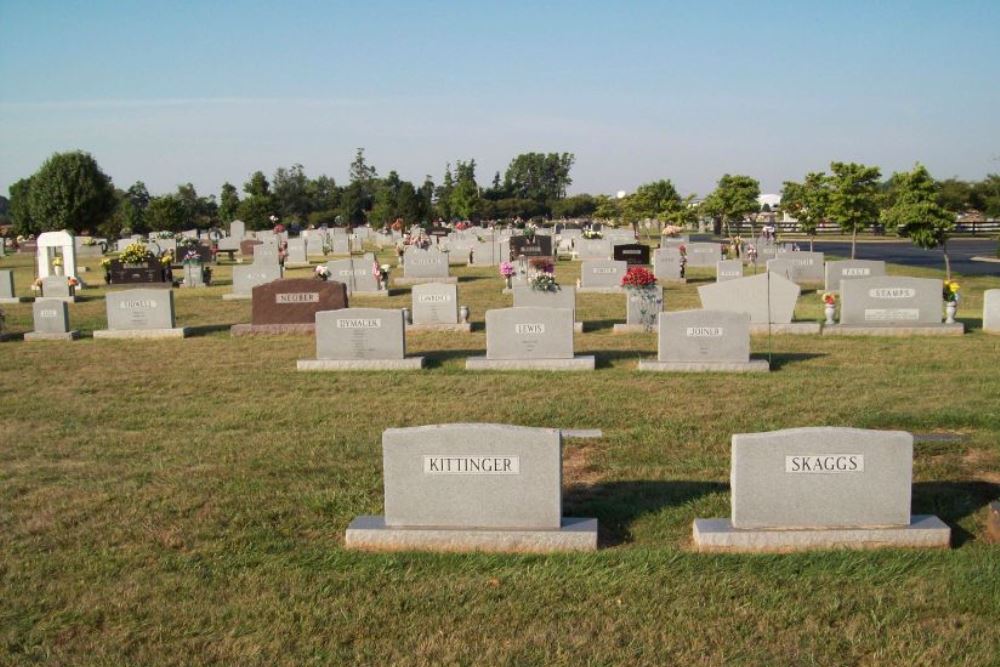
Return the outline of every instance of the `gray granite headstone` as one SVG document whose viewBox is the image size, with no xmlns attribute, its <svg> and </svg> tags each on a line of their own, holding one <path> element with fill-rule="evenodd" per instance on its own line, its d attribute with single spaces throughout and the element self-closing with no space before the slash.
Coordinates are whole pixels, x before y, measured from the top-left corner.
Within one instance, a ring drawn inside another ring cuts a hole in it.
<svg viewBox="0 0 1000 667">
<path fill-rule="evenodd" d="M 404 278 L 449 278 L 449 265 L 448 254 L 432 246 L 426 249 L 421 249 L 411 245 L 406 247 L 404 254 Z"/>
<path fill-rule="evenodd" d="M 496 243 L 492 241 L 484 241 L 482 242 L 476 241 L 472 243 L 472 266 L 490 266 L 498 264 L 497 260 L 498 256 Z"/>
<path fill-rule="evenodd" d="M 325 265 L 330 274 L 329 279 L 344 283 L 347 288 L 349 295 L 353 293 L 355 284 L 354 281 L 354 263 L 352 259 L 328 260 Z"/>
<path fill-rule="evenodd" d="M 487 351 L 486 358 L 490 360 L 573 359 L 574 314 L 572 310 L 540 307 L 518 307 L 512 308 L 488 310 L 486 314 Z"/>
<path fill-rule="evenodd" d="M 349 255 L 351 251 L 350 246 L 350 241 L 347 236 L 340 234 L 335 234 L 331 236 L 331 254 L 338 255 Z"/>
<path fill-rule="evenodd" d="M 122 291 L 110 292 L 106 295 L 106 307 L 109 330 L 123 331 L 130 330 L 173 329 L 175 325 L 173 291 L 168 289 L 131 289 Z"/>
<path fill-rule="evenodd" d="M 731 499 L 733 527 L 739 529 L 771 528 L 780 529 L 866 528 L 908 526 L 910 519 L 913 438 L 909 433 L 848 428 L 818 427 L 749 434 L 732 435 Z"/>
<path fill-rule="evenodd" d="M 543 291 L 533 289 L 529 286 L 516 286 L 513 290 L 513 307 L 536 307 L 568 309 L 573 312 L 575 321 L 576 295 L 576 289 L 572 287 L 562 287 L 555 291 Z"/>
<path fill-rule="evenodd" d="M 233 266 L 233 294 L 251 296 L 253 287 L 280 279 L 282 274 L 280 265 L 275 261 L 267 263 L 256 263 L 249 265 L 241 265 Z"/>
<path fill-rule="evenodd" d="M 827 261 L 825 267 L 825 291 L 839 291 L 841 282 L 845 280 L 883 276 L 886 275 L 886 263 L 881 260 L 845 260 L 841 261 Z"/>
<path fill-rule="evenodd" d="M 817 283 L 824 282 L 824 252 L 793 251 L 779 253 L 776 259 L 786 262 L 790 269 L 790 279 L 798 283 Z"/>
<path fill-rule="evenodd" d="M 717 262 L 722 259 L 721 247 L 720 243 L 700 242 L 686 244 L 686 252 L 687 262 L 689 267 L 715 267 Z"/>
<path fill-rule="evenodd" d="M 587 260 L 582 262 L 581 269 L 580 288 L 599 287 L 597 288 L 620 287 L 621 281 L 627 270 L 627 265 L 625 261 L 603 260 Z"/>
<path fill-rule="evenodd" d="M 730 260 L 721 260 L 716 263 L 716 283 L 742 278 L 744 274 L 742 261 L 738 259 L 732 259 Z"/>
<path fill-rule="evenodd" d="M 354 277 L 354 291 L 361 293 L 374 293 L 379 291 L 378 282 L 375 276 L 375 255 L 372 253 L 366 253 L 361 257 L 352 258 Z"/>
<path fill-rule="evenodd" d="M 1000 289 L 989 289 L 984 292 L 983 301 L 983 330 L 989 333 L 1000 333 Z"/>
<path fill-rule="evenodd" d="M 229 236 L 237 240 L 237 242 L 242 240 L 245 236 L 246 229 L 244 221 L 234 220 L 230 223 L 229 232 Z"/>
<path fill-rule="evenodd" d="M 425 283 L 413 286 L 412 292 L 411 318 L 414 325 L 455 324 L 459 322 L 457 287 L 455 284 Z"/>
<path fill-rule="evenodd" d="M 679 280 L 683 278 L 683 270 L 682 257 L 679 248 L 675 247 L 663 247 L 655 250 L 653 254 L 653 261 L 654 273 L 658 280 L 664 281 L 669 280 Z"/>
<path fill-rule="evenodd" d="M 360 360 L 403 359 L 405 355 L 404 323 L 401 309 L 353 308 L 317 312 L 315 317 L 316 329 L 317 360 Z"/>
<path fill-rule="evenodd" d="M 604 239 L 591 239 L 579 238 L 574 241 L 574 248 L 579 259 L 584 260 L 611 260 L 613 253 L 613 246 L 610 240 Z"/>
<path fill-rule="evenodd" d="M 664 309 L 663 286 L 656 285 L 651 287 L 640 289 L 626 289 L 627 312 L 626 323 L 630 325 L 642 326 L 651 329 L 656 326 L 658 314 Z"/>
<path fill-rule="evenodd" d="M 763 273 L 718 283 L 704 285 L 697 288 L 703 309 L 745 313 L 749 314 L 753 324 L 768 324 L 770 315 L 770 324 L 791 324 L 795 307 L 801 288 L 796 284 L 777 274 Z"/>
<path fill-rule="evenodd" d="M 255 265 L 261 265 L 275 263 L 279 261 L 279 249 L 276 243 L 275 244 L 266 240 L 261 244 L 254 246 L 253 251 L 253 259 L 252 263 Z"/>
<path fill-rule="evenodd" d="M 561 524 L 561 435 L 559 430 L 488 424 L 450 424 L 385 430 L 383 434 L 383 457 L 386 525 L 396 527 L 430 527 L 484 529 L 559 529 Z"/>
<path fill-rule="evenodd" d="M 73 291 L 68 282 L 68 278 L 64 276 L 57 276 L 51 275 L 42 279 L 42 295 L 47 298 L 58 297 L 69 297 L 73 296 Z"/>
<path fill-rule="evenodd" d="M 12 299 L 17 298 L 15 292 L 13 271 L 9 269 L 2 269 L 0 272 L 0 299 Z"/>
<path fill-rule="evenodd" d="M 289 239 L 287 245 L 287 256 L 286 261 L 290 263 L 303 264 L 308 263 L 305 240 L 302 237 Z"/>
<path fill-rule="evenodd" d="M 658 361 L 691 363 L 700 362 L 725 363 L 748 363 L 750 356 L 750 320 L 748 314 L 711 310 L 689 310 L 661 313 L 659 317 L 658 346 Z"/>
<path fill-rule="evenodd" d="M 45 334 L 58 334 L 70 332 L 69 326 L 68 306 L 65 301 L 57 299 L 43 299 L 35 299 L 33 306 L 34 332 Z"/>
<path fill-rule="evenodd" d="M 840 325 L 893 326 L 910 326 L 922 324 L 938 324 L 942 323 L 943 299 L 943 281 L 938 279 L 904 277 L 900 276 L 883 276 L 845 280 L 840 284 L 841 302 Z"/>
</svg>

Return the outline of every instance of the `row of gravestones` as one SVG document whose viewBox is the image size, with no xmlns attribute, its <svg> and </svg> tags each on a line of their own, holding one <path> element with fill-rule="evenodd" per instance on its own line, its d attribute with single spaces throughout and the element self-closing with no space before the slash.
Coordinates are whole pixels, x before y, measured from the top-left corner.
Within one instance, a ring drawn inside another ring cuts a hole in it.
<svg viewBox="0 0 1000 667">
<path fill-rule="evenodd" d="M 597 550 L 598 546 L 598 519 L 562 516 L 562 434 L 559 430 L 492 424 L 445 424 L 386 430 L 382 435 L 384 516 L 359 516 L 350 523 L 345 533 L 346 548 L 375 550 L 508 551 L 537 552 Z M 785 551 L 817 548 L 948 547 L 951 529 L 935 515 L 911 515 L 913 436 L 906 432 L 823 427 L 733 435 L 731 458 L 731 517 L 720 519 L 694 519 L 692 530 L 695 547 L 707 551 Z"/>
</svg>

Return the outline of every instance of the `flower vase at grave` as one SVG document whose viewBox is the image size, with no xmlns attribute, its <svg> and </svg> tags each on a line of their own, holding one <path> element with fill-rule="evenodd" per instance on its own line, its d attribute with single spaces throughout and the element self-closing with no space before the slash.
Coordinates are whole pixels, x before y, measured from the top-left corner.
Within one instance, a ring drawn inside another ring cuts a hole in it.
<svg viewBox="0 0 1000 667">
<path fill-rule="evenodd" d="M 62 265 L 55 265 L 53 268 L 53 275 L 60 276 L 64 275 L 63 274 L 63 269 Z"/>
<path fill-rule="evenodd" d="M 835 305 L 827 303 L 824 309 L 826 320 L 826 325 L 834 325 Z"/>
<path fill-rule="evenodd" d="M 507 275 L 505 279 L 506 288 L 511 290 L 512 286 L 512 276 Z"/>
<path fill-rule="evenodd" d="M 461 323 L 466 324 L 469 322 L 470 312 L 469 307 L 464 305 L 460 307 L 459 314 Z"/>
<path fill-rule="evenodd" d="M 957 309 L 957 303 L 953 301 L 948 301 L 945 308 L 946 314 L 946 324 L 955 324 L 955 317 Z"/>
</svg>

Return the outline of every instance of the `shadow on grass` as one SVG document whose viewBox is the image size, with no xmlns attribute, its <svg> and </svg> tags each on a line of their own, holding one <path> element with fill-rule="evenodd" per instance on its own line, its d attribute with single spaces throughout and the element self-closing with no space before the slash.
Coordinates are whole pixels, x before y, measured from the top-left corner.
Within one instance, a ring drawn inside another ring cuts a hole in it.
<svg viewBox="0 0 1000 667">
<path fill-rule="evenodd" d="M 599 547 L 606 548 L 632 541 L 630 526 L 642 516 L 655 513 L 666 507 L 684 505 L 705 495 L 729 491 L 729 484 L 716 482 L 674 481 L 622 481 L 590 485 L 571 486 L 564 495 L 564 514 L 568 516 L 589 516 L 599 518 Z"/>
<path fill-rule="evenodd" d="M 771 356 L 771 370 L 779 370 L 787 365 L 812 359 L 824 357 L 829 355 L 823 353 L 778 353 Z M 751 356 L 755 359 L 767 359 L 767 353 L 757 353 Z"/>
<path fill-rule="evenodd" d="M 453 349 L 449 350 L 437 350 L 420 353 L 425 357 L 425 368 L 430 369 L 439 368 L 443 366 L 446 362 L 454 360 L 463 360 L 469 357 L 476 356 L 485 356 L 485 350 L 479 349 Z"/>
<path fill-rule="evenodd" d="M 595 356 L 595 369 L 602 369 L 611 368 L 615 362 L 626 361 L 638 362 L 641 358 L 656 359 L 656 351 L 618 350 L 613 350 L 601 349 L 599 350 L 577 350 L 575 355 L 591 355 Z"/>
<path fill-rule="evenodd" d="M 965 326 L 966 333 L 976 330 L 982 330 L 983 326 L 983 318 L 976 318 L 956 317 L 956 322 L 963 323 Z"/>
<path fill-rule="evenodd" d="M 234 323 L 229 323 L 227 324 L 220 324 L 206 325 L 190 326 L 186 327 L 188 330 L 187 337 L 199 337 L 209 335 L 213 333 L 225 331 L 228 332 Z"/>
<path fill-rule="evenodd" d="M 952 547 L 959 547 L 971 540 L 975 540 L 975 536 L 958 525 L 958 521 L 977 512 L 994 500 L 1000 499 L 1000 485 L 984 481 L 944 481 L 940 482 L 918 482 L 913 485 L 912 505 L 914 514 L 934 514 L 950 525 L 952 532 Z"/>
<path fill-rule="evenodd" d="M 583 321 L 584 323 L 584 331 L 588 333 L 605 330 L 609 331 L 613 329 L 614 324 L 619 323 L 623 323 L 623 319 L 602 319 L 598 320 L 588 319 Z"/>
</svg>

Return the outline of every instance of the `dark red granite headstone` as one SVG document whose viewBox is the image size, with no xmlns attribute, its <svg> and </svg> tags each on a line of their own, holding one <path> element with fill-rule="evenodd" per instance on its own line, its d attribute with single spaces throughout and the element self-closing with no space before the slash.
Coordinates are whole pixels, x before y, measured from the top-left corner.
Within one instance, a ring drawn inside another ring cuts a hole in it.
<svg viewBox="0 0 1000 667">
<path fill-rule="evenodd" d="M 295 278 L 277 280 L 252 288 L 252 325 L 314 324 L 316 312 L 346 308 L 348 304 L 346 285 L 335 281 L 323 281 L 312 278 Z"/>
</svg>

